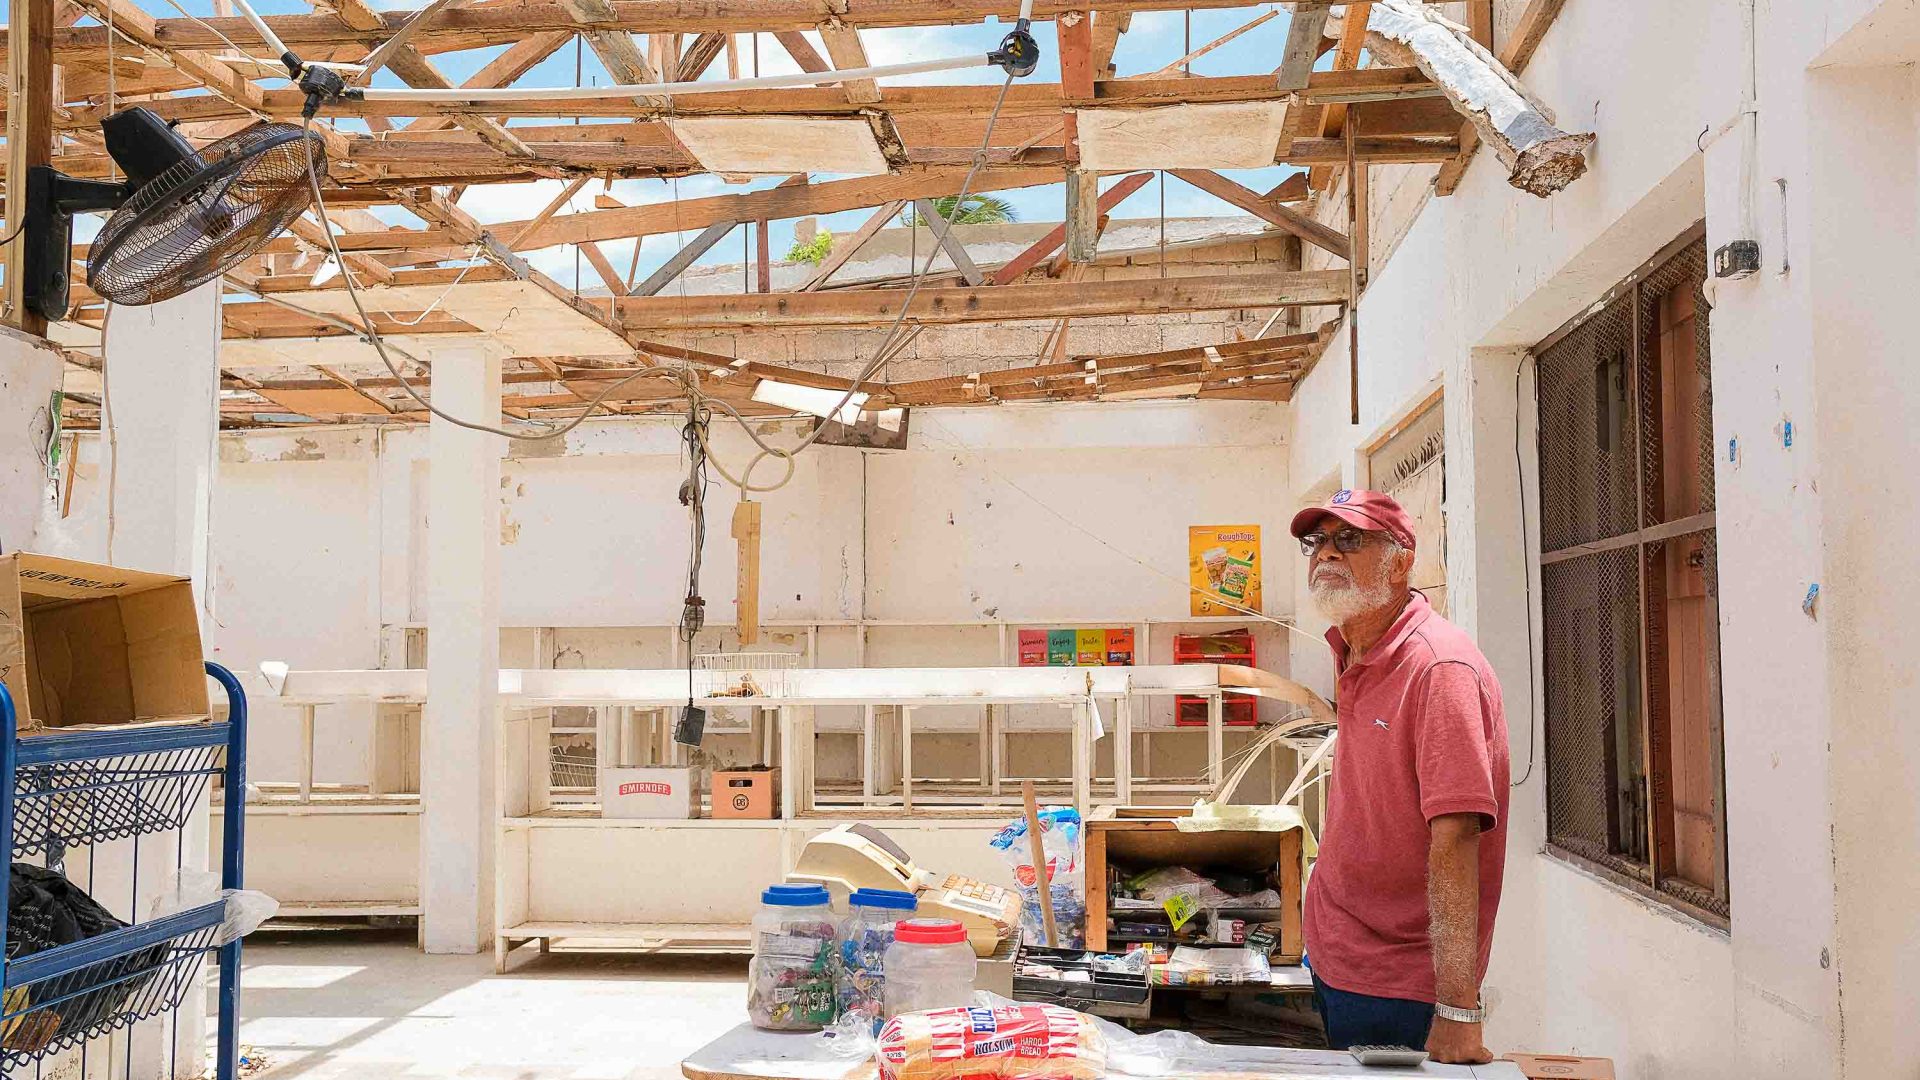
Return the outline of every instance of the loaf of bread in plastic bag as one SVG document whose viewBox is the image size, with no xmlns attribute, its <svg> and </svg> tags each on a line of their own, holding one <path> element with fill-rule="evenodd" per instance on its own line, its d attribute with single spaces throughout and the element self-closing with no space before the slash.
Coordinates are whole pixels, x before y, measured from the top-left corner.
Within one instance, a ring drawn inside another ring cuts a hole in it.
<svg viewBox="0 0 1920 1080">
<path fill-rule="evenodd" d="M 1097 1080 L 1105 1074 L 1105 1041 L 1089 1016 L 1054 1005 L 1019 1004 L 988 1008 L 956 1008 L 899 1015 L 886 1024 L 879 1038 L 878 1061 L 881 1080 Z"/>
</svg>

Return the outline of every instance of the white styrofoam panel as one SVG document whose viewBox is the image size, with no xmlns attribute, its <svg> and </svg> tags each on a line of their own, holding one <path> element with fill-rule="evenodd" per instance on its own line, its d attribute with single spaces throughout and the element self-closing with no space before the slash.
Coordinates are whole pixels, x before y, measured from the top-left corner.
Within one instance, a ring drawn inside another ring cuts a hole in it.
<svg viewBox="0 0 1920 1080">
<path fill-rule="evenodd" d="M 702 117 L 670 120 L 674 133 L 708 172 L 745 175 L 814 172 L 856 175 L 877 175 L 888 171 L 887 162 L 867 122 L 852 119 L 769 117 Z"/>
<path fill-rule="evenodd" d="M 1260 168 L 1275 164 L 1275 151 L 1286 121 L 1286 102 L 1276 101 L 1188 104 L 1140 109 L 1075 109 L 1083 168 L 1103 171 L 1180 168 Z"/>
</svg>

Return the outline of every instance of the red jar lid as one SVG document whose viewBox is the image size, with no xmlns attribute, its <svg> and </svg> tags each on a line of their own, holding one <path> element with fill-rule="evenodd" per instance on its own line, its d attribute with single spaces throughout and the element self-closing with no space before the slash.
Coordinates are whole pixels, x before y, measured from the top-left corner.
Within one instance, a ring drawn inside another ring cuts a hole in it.
<svg viewBox="0 0 1920 1080">
<path fill-rule="evenodd" d="M 963 943 L 967 936 L 964 928 L 958 921 L 937 919 L 914 919 L 897 922 L 895 928 L 895 941 L 904 943 L 933 945 Z"/>
</svg>

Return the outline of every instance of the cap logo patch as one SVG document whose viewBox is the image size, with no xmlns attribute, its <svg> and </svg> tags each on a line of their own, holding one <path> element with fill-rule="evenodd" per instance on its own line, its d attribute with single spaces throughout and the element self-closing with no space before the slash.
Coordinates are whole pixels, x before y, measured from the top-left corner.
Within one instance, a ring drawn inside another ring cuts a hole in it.
<svg viewBox="0 0 1920 1080">
<path fill-rule="evenodd" d="M 1339 491 L 1332 497 L 1331 502 L 1336 505 L 1342 505 L 1348 503 L 1351 499 L 1354 493 L 1349 489 L 1344 489 Z"/>
</svg>

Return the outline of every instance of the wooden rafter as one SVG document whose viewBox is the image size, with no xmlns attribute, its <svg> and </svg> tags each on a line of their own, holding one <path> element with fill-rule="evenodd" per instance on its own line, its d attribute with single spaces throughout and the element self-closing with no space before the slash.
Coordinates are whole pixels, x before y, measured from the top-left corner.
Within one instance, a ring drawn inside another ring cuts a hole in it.
<svg viewBox="0 0 1920 1080">
<path fill-rule="evenodd" d="M 634 33 L 773 32 L 815 29 L 822 18 L 818 0 L 738 0 L 722 5 L 694 0 L 670 0 L 661 3 L 620 0 L 613 4 L 613 18 L 599 25 L 604 29 Z M 509 43 L 534 32 L 571 29 L 579 23 L 558 0 L 521 0 L 504 4 L 476 4 L 446 12 L 412 38 L 412 44 L 427 54 Z M 852 5 L 840 18 L 849 25 L 864 28 L 978 24 L 1013 12 L 1002 0 L 892 0 L 880 3 Z M 288 46 L 295 49 L 356 44 L 370 48 L 404 26 L 412 11 L 384 11 L 385 28 L 361 32 L 331 14 L 267 15 L 266 22 Z M 223 48 L 222 34 L 245 47 L 264 45 L 244 18 L 217 17 L 205 20 L 170 18 L 156 20 L 155 33 L 168 47 L 207 50 Z M 1101 0 L 1101 9 L 1126 12 L 1216 9 L 1244 6 L 1244 0 Z M 72 27 L 55 34 L 55 52 L 77 51 L 100 55 L 105 33 L 100 27 Z M 1033 18 L 1049 21 L 1068 11 L 1083 10 L 1085 0 L 1035 0 Z"/>
<path fill-rule="evenodd" d="M 1291 305 L 1337 305 L 1347 298 L 1345 270 L 1283 273 L 1173 277 L 1157 279 L 1004 285 L 973 288 L 921 288 L 905 316 L 911 322 L 929 324 L 1271 307 Z M 891 290 L 840 290 L 799 294 L 626 297 L 615 304 L 622 322 L 635 329 L 766 328 L 788 326 L 862 326 L 887 324 L 898 318 L 905 296 Z"/>
</svg>

